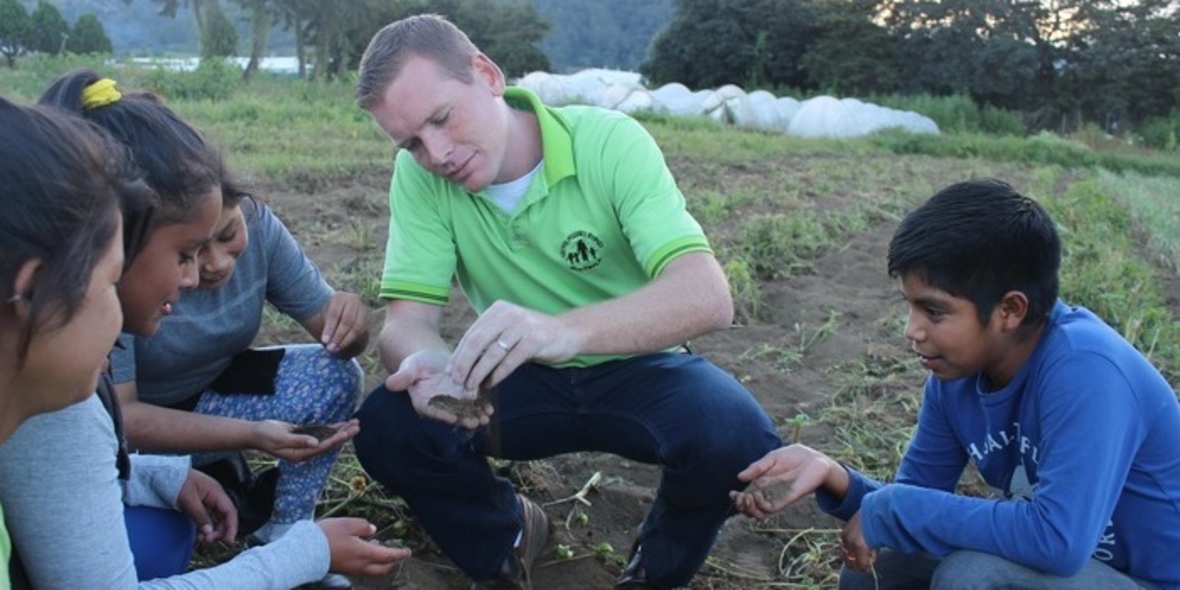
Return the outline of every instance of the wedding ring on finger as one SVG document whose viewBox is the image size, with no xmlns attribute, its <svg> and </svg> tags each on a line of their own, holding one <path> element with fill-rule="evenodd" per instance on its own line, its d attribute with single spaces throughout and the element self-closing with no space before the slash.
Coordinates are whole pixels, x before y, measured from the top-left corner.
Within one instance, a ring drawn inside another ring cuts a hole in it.
<svg viewBox="0 0 1180 590">
<path fill-rule="evenodd" d="M 502 339 L 497 339 L 495 343 L 496 345 L 506 352 L 510 350 L 513 347 L 507 343 Z"/>
</svg>

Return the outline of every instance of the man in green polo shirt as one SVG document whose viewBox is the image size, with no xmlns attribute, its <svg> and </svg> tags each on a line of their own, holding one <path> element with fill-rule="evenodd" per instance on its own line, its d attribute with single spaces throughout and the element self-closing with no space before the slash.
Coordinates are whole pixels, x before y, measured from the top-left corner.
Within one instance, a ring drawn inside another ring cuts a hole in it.
<svg viewBox="0 0 1180 590">
<path fill-rule="evenodd" d="M 663 479 L 620 578 L 618 588 L 671 588 L 688 584 L 707 556 L 719 528 L 732 511 L 727 492 L 742 487 L 735 474 L 782 442 L 764 412 L 737 380 L 699 356 L 678 352 L 687 340 L 729 326 L 733 308 L 725 277 L 652 138 L 631 117 L 585 106 L 548 108 L 527 90 L 507 87 L 502 70 L 441 16 L 420 15 L 389 24 L 373 38 L 362 60 L 356 98 L 399 148 L 390 194 L 391 221 L 381 293 L 388 302 L 378 348 L 390 375 L 360 409 L 361 433 L 354 441 L 361 464 L 377 480 L 404 499 L 441 549 L 474 580 L 473 588 L 529 588 L 528 569 L 544 543 L 548 527 L 543 511 L 490 471 L 486 458 L 535 459 L 573 451 L 600 451 L 663 466 Z M 439 331 L 453 278 L 479 315 L 452 350 Z M 483 400 L 471 414 L 429 400 L 438 394 Z"/>
</svg>

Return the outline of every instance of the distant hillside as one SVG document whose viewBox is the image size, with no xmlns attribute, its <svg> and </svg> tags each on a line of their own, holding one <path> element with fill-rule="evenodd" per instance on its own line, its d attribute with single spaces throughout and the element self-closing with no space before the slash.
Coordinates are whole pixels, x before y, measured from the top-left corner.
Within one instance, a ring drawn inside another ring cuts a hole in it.
<svg viewBox="0 0 1180 590">
<path fill-rule="evenodd" d="M 556 72 L 563 73 L 589 67 L 599 67 L 634 70 L 645 57 L 652 38 L 671 20 L 675 0 L 532 0 L 538 12 L 551 23 L 550 33 L 540 44 Z M 159 4 L 149 0 L 50 0 L 72 25 L 82 13 L 93 12 L 103 24 L 117 54 L 127 55 L 197 54 L 199 47 L 191 12 L 186 7 L 175 19 L 159 16 Z M 222 7 L 237 27 L 240 37 L 239 54 L 248 52 L 249 29 L 238 5 L 232 2 L 221 2 Z M 289 33 L 276 28 L 269 35 L 269 54 L 294 54 L 293 42 Z M 35 8 L 36 0 L 20 0 L 30 12 Z"/>
<path fill-rule="evenodd" d="M 634 71 L 646 56 L 652 38 L 672 19 L 674 0 L 532 0 L 537 11 L 553 25 L 550 32 L 540 45 L 557 73 L 564 73 L 588 67 L 601 67 Z"/>
<path fill-rule="evenodd" d="M 80 15 L 89 12 L 95 14 L 103 25 L 116 53 L 123 55 L 198 54 L 199 45 L 191 11 L 185 9 L 173 19 L 159 15 L 159 4 L 150 0 L 133 0 L 129 3 L 122 0 L 48 0 L 57 7 L 67 21 L 72 25 Z M 238 48 L 240 54 L 248 54 L 249 28 L 237 5 L 231 2 L 222 2 L 221 6 L 238 30 L 241 41 Z M 283 51 L 294 53 L 289 35 L 278 29 L 272 29 L 270 36 L 271 53 Z M 20 0 L 30 12 L 36 7 L 36 0 Z"/>
</svg>

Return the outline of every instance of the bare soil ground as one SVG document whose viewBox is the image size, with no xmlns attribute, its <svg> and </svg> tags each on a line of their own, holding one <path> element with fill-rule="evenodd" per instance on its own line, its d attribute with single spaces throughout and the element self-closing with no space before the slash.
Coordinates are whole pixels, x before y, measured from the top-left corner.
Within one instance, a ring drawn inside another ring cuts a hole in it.
<svg viewBox="0 0 1180 590">
<path fill-rule="evenodd" d="M 809 271 L 785 279 L 760 282 L 765 313 L 756 321 L 697 339 L 693 348 L 738 377 L 764 406 L 786 440 L 797 440 L 844 457 L 856 457 L 864 444 L 878 448 L 855 459 L 862 468 L 889 468 L 900 454 L 915 411 L 923 375 L 901 338 L 902 316 L 896 285 L 885 275 L 884 254 L 897 219 L 888 217 L 841 238 L 840 245 L 809 261 Z M 610 588 L 619 572 L 634 533 L 655 491 L 658 469 L 607 455 L 580 453 L 530 463 L 496 464 L 531 497 L 544 505 L 555 529 L 532 574 L 536 589 Z M 385 242 L 387 175 L 375 175 L 334 186 L 259 187 L 334 284 L 374 296 Z M 694 589 L 831 587 L 840 523 L 818 512 L 811 501 L 805 501 L 762 523 L 736 516 L 724 527 L 709 560 L 691 585 Z M 416 555 L 383 579 L 353 581 L 358 588 L 460 589 L 469 583 L 413 524 L 412 516 L 364 479 L 345 453 L 338 478 L 354 493 L 335 512 L 365 515 L 380 524 L 382 538 L 399 537 Z M 671 158 L 670 164 L 684 187 L 783 183 L 783 169 L 806 181 L 806 166 L 797 159 L 756 171 L 740 167 L 705 169 L 693 162 Z M 474 315 L 456 291 L 446 314 L 444 335 L 455 340 Z M 842 208 L 859 195 L 817 187 L 811 208 Z M 279 323 L 268 328 L 262 340 L 306 339 L 296 327 Z M 740 212 L 707 230 L 711 235 L 731 233 L 743 220 Z M 598 472 L 602 479 L 582 503 L 568 499 Z M 961 178 L 950 165 L 928 180 L 936 188 Z M 384 377 L 372 351 L 364 361 L 371 386 Z M 382 318 L 380 303 L 373 299 L 372 330 L 376 335 Z M 894 456 L 880 457 L 879 448 L 895 449 Z"/>
</svg>

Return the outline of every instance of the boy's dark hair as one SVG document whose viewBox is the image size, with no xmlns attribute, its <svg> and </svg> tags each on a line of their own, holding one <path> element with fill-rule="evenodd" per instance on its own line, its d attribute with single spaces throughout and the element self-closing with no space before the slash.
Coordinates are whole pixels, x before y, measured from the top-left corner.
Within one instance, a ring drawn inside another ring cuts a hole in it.
<svg viewBox="0 0 1180 590">
<path fill-rule="evenodd" d="M 891 277 L 917 276 L 933 287 L 970 301 L 976 306 L 981 322 L 986 325 L 994 308 L 1005 293 L 1018 290 L 1027 296 L 1030 306 L 1023 325 L 1034 325 L 1048 316 L 1058 296 L 1060 257 L 1060 241 L 1053 222 L 1045 210 L 1034 201 L 1018 193 L 1007 183 L 997 180 L 975 180 L 947 186 L 904 218 L 890 242 L 888 256 L 888 272 Z"/>
<path fill-rule="evenodd" d="M 39 99 L 39 103 L 68 111 L 96 124 L 127 147 L 133 160 L 141 170 L 147 183 L 158 195 L 158 205 L 152 213 L 151 228 L 189 220 L 210 191 L 220 186 L 224 165 L 218 152 L 194 129 L 163 103 L 157 95 L 146 92 L 122 92 L 120 98 L 94 108 L 85 106 L 83 97 L 87 87 L 103 79 L 95 72 L 84 68 L 63 74 L 49 86 Z M 134 225 L 135 219 L 127 219 L 130 225 Z"/>
<path fill-rule="evenodd" d="M 52 332 L 70 321 L 83 303 L 93 269 L 118 232 L 118 216 L 122 202 L 149 209 L 153 195 L 126 160 L 124 149 L 96 127 L 67 114 L 50 109 L 20 106 L 0 98 L 0 206 L 5 211 L 0 217 L 0 301 L 23 301 L 28 307 L 28 318 L 21 327 L 17 348 L 18 364 L 24 361 L 30 343 L 37 334 Z M 42 260 L 35 289 L 26 293 L 13 293 L 14 282 L 19 269 L 29 260 Z M 7 306 L 2 307 L 0 322 L 14 319 Z"/>
</svg>

